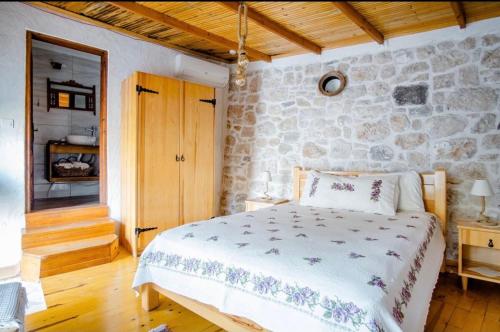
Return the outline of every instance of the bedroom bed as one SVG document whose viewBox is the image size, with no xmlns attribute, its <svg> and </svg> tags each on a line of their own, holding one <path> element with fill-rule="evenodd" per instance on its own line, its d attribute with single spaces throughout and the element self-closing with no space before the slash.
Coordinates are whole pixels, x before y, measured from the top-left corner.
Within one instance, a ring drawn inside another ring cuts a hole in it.
<svg viewBox="0 0 500 332">
<path fill-rule="evenodd" d="M 160 293 L 228 331 L 423 331 L 432 294 L 442 264 L 445 245 L 443 236 L 446 231 L 446 175 L 442 169 L 432 173 L 421 174 L 423 198 L 426 212 L 399 212 L 394 216 L 303 205 L 292 203 L 185 225 L 159 234 L 142 254 L 133 287 L 141 292 L 143 308 L 150 311 L 158 306 Z M 298 201 L 303 194 L 309 170 L 294 168 L 294 200 Z M 338 175 L 359 176 L 358 172 L 327 172 Z"/>
</svg>

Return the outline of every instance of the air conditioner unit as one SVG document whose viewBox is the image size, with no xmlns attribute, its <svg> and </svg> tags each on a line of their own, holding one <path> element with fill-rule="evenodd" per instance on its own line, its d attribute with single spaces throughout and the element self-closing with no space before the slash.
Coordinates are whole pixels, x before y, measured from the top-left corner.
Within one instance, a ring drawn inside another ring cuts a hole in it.
<svg viewBox="0 0 500 332">
<path fill-rule="evenodd" d="M 215 87 L 223 87 L 227 86 L 229 79 L 229 68 L 184 55 L 180 54 L 176 56 L 175 63 L 175 69 L 174 76 L 180 79 L 204 84 Z"/>
</svg>

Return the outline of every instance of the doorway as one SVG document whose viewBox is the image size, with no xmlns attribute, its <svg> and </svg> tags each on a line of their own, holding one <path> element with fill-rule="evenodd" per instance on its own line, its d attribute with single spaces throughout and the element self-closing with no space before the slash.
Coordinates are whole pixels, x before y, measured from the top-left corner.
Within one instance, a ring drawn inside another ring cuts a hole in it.
<svg viewBox="0 0 500 332">
<path fill-rule="evenodd" d="M 35 32 L 27 31 L 26 72 L 26 112 L 25 171 L 26 213 L 55 208 L 82 206 L 94 204 L 107 204 L 106 115 L 107 71 L 107 52 L 99 49 Z"/>
</svg>

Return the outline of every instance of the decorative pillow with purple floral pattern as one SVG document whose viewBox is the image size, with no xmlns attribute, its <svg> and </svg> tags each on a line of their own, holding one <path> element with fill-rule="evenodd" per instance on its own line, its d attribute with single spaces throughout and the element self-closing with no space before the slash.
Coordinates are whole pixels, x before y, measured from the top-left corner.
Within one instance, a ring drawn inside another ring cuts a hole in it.
<svg viewBox="0 0 500 332">
<path fill-rule="evenodd" d="M 339 176 L 315 171 L 311 171 L 308 176 L 304 190 L 304 194 L 301 198 L 300 203 L 302 205 L 329 208 L 343 209 L 388 215 L 395 215 L 398 197 L 398 175 L 370 176 Z"/>
</svg>

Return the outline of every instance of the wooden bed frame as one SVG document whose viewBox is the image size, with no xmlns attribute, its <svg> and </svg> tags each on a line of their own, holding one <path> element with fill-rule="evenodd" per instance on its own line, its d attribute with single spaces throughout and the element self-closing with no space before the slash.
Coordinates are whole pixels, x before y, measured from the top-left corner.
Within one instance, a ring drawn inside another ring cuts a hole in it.
<svg viewBox="0 0 500 332">
<path fill-rule="evenodd" d="M 159 294 L 161 294 L 220 327 L 228 331 L 240 331 L 244 332 L 257 331 L 268 331 L 253 322 L 245 318 L 222 313 L 214 307 L 164 289 L 153 283 L 149 283 L 141 286 L 141 292 L 142 308 L 147 311 L 153 310 L 159 306 Z M 421 173 L 423 189 L 423 195 L 426 212 L 431 212 L 438 216 L 441 223 L 441 229 L 446 236 L 447 211 L 446 196 L 446 173 L 444 169 L 439 169 L 432 173 Z M 293 176 L 293 198 L 297 201 L 302 193 L 309 170 L 303 169 L 295 166 Z M 381 174 L 383 173 L 363 172 L 324 171 L 325 173 L 348 176 L 368 175 Z M 444 264 L 440 271 L 444 272 Z"/>
</svg>

